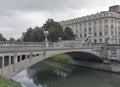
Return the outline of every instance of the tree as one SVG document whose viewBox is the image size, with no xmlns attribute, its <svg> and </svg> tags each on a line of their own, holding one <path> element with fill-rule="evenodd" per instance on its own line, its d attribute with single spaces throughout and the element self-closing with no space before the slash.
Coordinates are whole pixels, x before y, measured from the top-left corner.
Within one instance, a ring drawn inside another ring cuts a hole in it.
<svg viewBox="0 0 120 87">
<path fill-rule="evenodd" d="M 2 36 L 4 35 L 0 34 L 0 41 L 7 41 L 7 39 Z"/>
<path fill-rule="evenodd" d="M 49 32 L 48 35 L 48 40 L 54 42 L 58 41 L 58 38 L 62 38 L 64 41 L 64 39 L 67 40 L 72 40 L 76 37 L 75 36 L 73 33 L 71 28 L 66 27 L 65 31 L 63 31 L 63 27 L 58 23 L 60 22 L 56 22 L 52 19 L 48 19 L 44 25 L 43 24 L 42 28 L 38 27 L 33 28 L 29 28 L 28 27 L 27 32 L 24 32 L 22 38 L 23 36 L 23 41 L 28 42 L 40 42 L 45 40 L 45 38 L 44 31 L 48 31 Z"/>
<path fill-rule="evenodd" d="M 48 21 L 45 21 L 47 22 L 43 25 L 42 29 L 45 30 L 47 30 L 49 32 L 48 39 L 53 42 L 59 41 L 58 40 L 59 37 L 63 38 L 63 34 L 64 35 L 62 26 L 57 22 L 56 22 L 52 19 L 48 19 Z"/>
<path fill-rule="evenodd" d="M 12 42 L 17 41 L 12 37 L 10 37 L 9 40 L 10 41 Z"/>
<path fill-rule="evenodd" d="M 67 40 L 74 40 L 75 39 L 75 35 L 73 33 L 72 29 L 68 27 L 66 27 L 64 31 L 64 38 L 62 39 Z"/>
<path fill-rule="evenodd" d="M 23 41 L 26 42 L 30 42 L 31 40 L 31 34 L 33 30 L 32 28 L 28 28 L 27 31 L 27 32 L 22 33 L 23 37 L 22 35 L 23 39 Z"/>
<path fill-rule="evenodd" d="M 26 42 L 40 42 L 44 40 L 44 36 L 43 31 L 40 27 L 35 27 L 34 29 L 30 28 L 27 29 L 27 32 L 23 33 L 23 41 Z"/>
<path fill-rule="evenodd" d="M 39 42 L 44 41 L 45 37 L 44 36 L 43 30 L 39 27 L 35 27 L 31 34 L 31 40 L 35 42 Z"/>
</svg>

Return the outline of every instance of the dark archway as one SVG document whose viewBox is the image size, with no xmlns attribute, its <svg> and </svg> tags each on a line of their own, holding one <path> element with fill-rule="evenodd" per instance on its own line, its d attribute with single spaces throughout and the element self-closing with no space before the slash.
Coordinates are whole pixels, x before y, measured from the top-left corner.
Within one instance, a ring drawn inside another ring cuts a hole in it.
<svg viewBox="0 0 120 87">
<path fill-rule="evenodd" d="M 102 59 L 95 55 L 89 53 L 83 52 L 69 52 L 71 53 L 66 53 L 71 56 L 72 56 L 74 60 L 82 61 L 91 62 L 102 63 L 104 61 Z"/>
</svg>

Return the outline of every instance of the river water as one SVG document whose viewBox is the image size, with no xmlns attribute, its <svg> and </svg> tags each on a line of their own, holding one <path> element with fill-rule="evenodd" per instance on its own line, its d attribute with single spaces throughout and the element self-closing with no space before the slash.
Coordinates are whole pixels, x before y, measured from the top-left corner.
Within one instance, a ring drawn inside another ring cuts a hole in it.
<svg viewBox="0 0 120 87">
<path fill-rule="evenodd" d="M 74 66 L 60 63 L 49 61 L 43 61 L 21 72 L 12 78 L 14 80 L 20 82 L 26 86 L 24 87 L 120 87 L 120 74 L 113 73 L 100 71 L 99 70 L 95 70 L 84 68 L 82 68 L 78 66 Z"/>
</svg>

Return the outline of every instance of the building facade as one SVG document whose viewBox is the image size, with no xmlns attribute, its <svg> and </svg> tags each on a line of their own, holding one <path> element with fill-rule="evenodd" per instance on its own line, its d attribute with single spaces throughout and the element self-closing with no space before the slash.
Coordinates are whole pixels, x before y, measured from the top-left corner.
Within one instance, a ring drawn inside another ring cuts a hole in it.
<svg viewBox="0 0 120 87">
<path fill-rule="evenodd" d="M 118 11 L 120 10 L 119 8 L 118 10 L 119 7 L 120 8 L 120 6 L 117 5 L 117 9 L 117 10 L 114 10 L 115 6 L 110 7 L 109 10 L 110 11 L 106 11 L 95 14 L 85 16 L 81 17 L 68 20 L 64 21 L 61 21 L 60 23 L 63 27 L 64 30 L 65 28 L 66 27 L 70 27 L 73 31 L 76 36 L 76 39 L 82 42 L 87 42 L 88 38 L 91 43 L 109 43 L 120 44 L 120 15 Z"/>
</svg>

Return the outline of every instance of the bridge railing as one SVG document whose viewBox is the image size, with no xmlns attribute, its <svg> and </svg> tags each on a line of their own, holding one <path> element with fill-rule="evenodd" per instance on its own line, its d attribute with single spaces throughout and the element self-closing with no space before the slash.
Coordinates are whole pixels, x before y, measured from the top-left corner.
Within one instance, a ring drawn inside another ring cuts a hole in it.
<svg viewBox="0 0 120 87">
<path fill-rule="evenodd" d="M 81 48 L 79 47 L 83 48 L 86 48 L 96 46 L 98 45 L 90 44 L 92 45 L 87 44 L 83 44 L 79 42 L 72 41 L 68 42 L 69 41 L 65 42 L 67 41 L 62 41 L 60 42 L 49 42 L 48 45 L 47 49 L 46 47 L 46 43 L 44 42 L 0 42 L 0 52 L 9 51 L 24 51 L 33 50 L 48 49 L 53 48 L 51 49 L 58 48 Z"/>
</svg>

